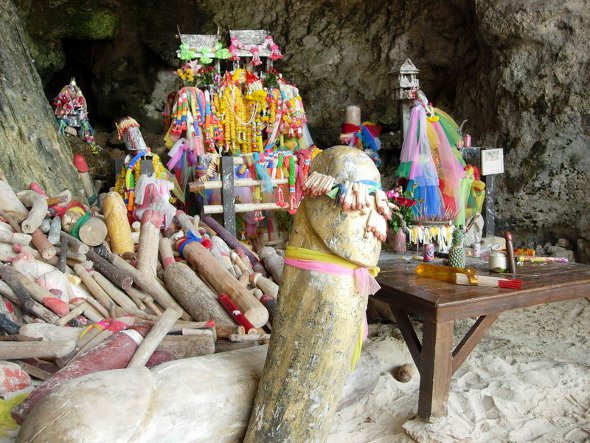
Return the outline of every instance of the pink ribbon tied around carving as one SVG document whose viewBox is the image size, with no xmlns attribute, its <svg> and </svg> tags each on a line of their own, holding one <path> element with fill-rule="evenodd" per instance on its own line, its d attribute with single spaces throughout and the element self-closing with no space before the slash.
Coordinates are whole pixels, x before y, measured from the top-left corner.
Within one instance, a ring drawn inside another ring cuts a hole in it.
<svg viewBox="0 0 590 443">
<path fill-rule="evenodd" d="M 334 275 L 353 275 L 360 295 L 365 296 L 376 293 L 381 287 L 371 274 L 368 268 L 360 266 L 335 255 L 307 249 L 294 247 L 288 247 L 286 253 L 285 260 L 285 264 L 296 268 Z"/>
</svg>

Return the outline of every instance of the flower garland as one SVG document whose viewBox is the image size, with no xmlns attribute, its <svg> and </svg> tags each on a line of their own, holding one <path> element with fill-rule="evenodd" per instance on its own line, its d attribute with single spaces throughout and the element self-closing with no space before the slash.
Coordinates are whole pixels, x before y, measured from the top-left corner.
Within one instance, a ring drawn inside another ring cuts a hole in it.
<svg viewBox="0 0 590 443">
<path fill-rule="evenodd" d="M 271 51 L 269 57 L 273 60 L 283 59 L 283 56 L 278 46 L 270 35 L 265 38 L 263 43 L 259 45 L 244 44 L 239 38 L 235 36 L 231 38 L 231 43 L 229 47 L 230 60 L 235 61 L 239 59 L 238 50 L 250 51 L 252 55 L 252 65 L 257 66 L 261 64 L 260 55 L 261 52 Z"/>
</svg>

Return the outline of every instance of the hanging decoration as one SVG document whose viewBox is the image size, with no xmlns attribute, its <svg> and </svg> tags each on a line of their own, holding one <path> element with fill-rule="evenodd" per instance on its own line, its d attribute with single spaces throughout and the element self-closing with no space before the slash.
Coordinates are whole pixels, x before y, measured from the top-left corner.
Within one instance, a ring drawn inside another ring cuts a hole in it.
<svg viewBox="0 0 590 443">
<path fill-rule="evenodd" d="M 407 181 L 407 187 L 413 189 L 413 197 L 419 201 L 414 210 L 415 220 L 427 223 L 435 221 L 453 221 L 456 226 L 465 226 L 465 210 L 473 179 L 465 175 L 465 163 L 457 147 L 462 138 L 455 122 L 447 114 L 431 105 L 422 91 L 417 89 L 416 98 L 410 112 L 410 119 L 408 129 L 404 139 L 397 176 Z"/>
<path fill-rule="evenodd" d="M 95 132 L 90 123 L 88 117 L 87 102 L 81 90 L 73 77 L 69 84 L 63 87 L 53 101 L 54 108 L 54 113 L 58 121 L 60 133 L 68 132 L 73 135 L 77 135 L 83 140 L 88 143 L 93 154 L 97 154 L 101 148 L 96 144 L 94 137 Z"/>
<path fill-rule="evenodd" d="M 381 126 L 373 122 L 367 121 L 361 123 L 361 112 L 359 107 L 355 105 L 346 106 L 346 114 L 345 119 L 341 127 L 340 142 L 349 146 L 361 149 L 372 159 L 378 168 L 382 165 L 378 152 L 381 147 L 381 142 L 379 138 L 381 131 Z"/>
<path fill-rule="evenodd" d="M 169 158 L 166 166 L 174 173 L 183 190 L 196 175 L 199 182 L 220 180 L 218 163 L 221 156 L 232 156 L 238 159 L 234 173 L 234 180 L 249 179 L 261 184 L 240 188 L 236 195 L 238 203 L 265 204 L 274 203 L 294 214 L 303 195 L 302 188 L 308 173 L 311 160 L 319 151 L 314 145 L 306 125 L 307 121 L 302 99 L 297 87 L 283 78 L 282 74 L 272 66 L 272 61 L 283 58 L 281 51 L 267 31 L 230 31 L 231 44 L 225 52 L 218 36 L 193 36 L 181 34 L 181 46 L 177 53 L 180 63 L 177 73 L 180 87 L 177 92 L 169 95 L 163 112 L 166 129 L 164 139 Z M 249 235 L 256 231 L 256 225 L 264 223 L 272 230 L 274 225 L 273 218 L 259 210 L 242 214 Z M 201 188 L 205 205 L 220 205 L 220 193 L 218 189 Z M 222 71 L 219 62 L 228 58 L 234 62 L 232 70 Z M 267 58 L 266 70 L 256 69 L 262 63 L 261 58 Z"/>
</svg>

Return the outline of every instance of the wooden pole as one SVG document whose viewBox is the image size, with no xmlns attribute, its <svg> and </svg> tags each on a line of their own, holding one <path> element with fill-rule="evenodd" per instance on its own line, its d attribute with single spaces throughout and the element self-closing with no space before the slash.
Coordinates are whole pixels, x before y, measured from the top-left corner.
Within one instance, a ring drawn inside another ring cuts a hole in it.
<svg viewBox="0 0 590 443">
<path fill-rule="evenodd" d="M 225 241 L 228 246 L 234 249 L 239 247 L 243 249 L 245 253 L 248 257 L 254 270 L 260 273 L 265 276 L 267 275 L 263 265 L 253 253 L 246 248 L 228 231 L 222 226 L 214 219 L 210 216 L 206 216 L 201 220 L 217 233 L 220 238 Z"/>
<path fill-rule="evenodd" d="M 255 273 L 250 275 L 250 283 L 257 286 L 262 290 L 264 294 L 271 296 L 276 299 L 278 296 L 279 290 L 279 286 L 271 280 L 262 276 L 260 273 Z"/>
<path fill-rule="evenodd" d="M 194 193 L 195 192 L 199 192 L 204 190 L 221 189 L 222 187 L 222 180 L 209 180 L 211 181 L 200 182 L 198 181 L 189 183 L 189 191 Z M 265 182 L 262 180 L 257 180 L 249 178 L 243 179 L 234 179 L 234 188 L 239 187 L 250 187 L 263 185 Z M 271 181 L 273 185 L 283 185 L 288 183 L 288 179 L 273 179 Z"/>
<path fill-rule="evenodd" d="M 228 295 L 239 308 L 249 321 L 256 327 L 262 327 L 268 322 L 268 312 L 262 304 L 224 268 L 215 260 L 207 249 L 197 242 L 190 242 L 184 246 L 183 254 L 187 260 L 197 271 L 214 289 L 218 293 L 223 293 Z"/>
<path fill-rule="evenodd" d="M 115 265 L 122 270 L 132 275 L 134 279 L 134 283 L 143 291 L 152 296 L 155 301 L 160 305 L 165 308 L 171 307 L 172 308 L 183 311 L 182 319 L 187 320 L 190 318 L 189 314 L 184 311 L 167 290 L 160 282 L 160 281 L 154 278 L 144 277 L 139 271 L 126 261 L 120 257 L 114 254 L 110 254 L 109 259 Z"/>
<path fill-rule="evenodd" d="M 136 310 L 137 308 L 135 304 L 125 293 L 121 291 L 112 283 L 105 277 L 100 273 L 94 272 L 91 274 L 94 279 L 100 286 L 116 304 L 126 309 Z"/>
<path fill-rule="evenodd" d="M 181 313 L 176 310 L 168 308 L 162 315 L 156 324 L 151 329 L 141 344 L 138 348 L 127 366 L 129 368 L 145 366 L 150 357 L 174 324 L 180 317 Z"/>
<path fill-rule="evenodd" d="M 26 311 L 30 312 L 49 323 L 54 323 L 58 321 L 59 317 L 49 310 L 35 301 L 31 293 L 31 289 L 35 294 L 37 289 L 42 290 L 41 288 L 22 274 L 9 266 L 0 266 L 0 277 L 13 291 L 16 298 L 10 300 L 14 302 L 18 302 Z M 10 297 L 9 293 L 5 293 L 4 296 Z"/>
<path fill-rule="evenodd" d="M 217 296 L 195 273 L 190 267 L 183 263 L 176 263 L 173 257 L 170 240 L 163 237 L 160 241 L 160 253 L 164 269 L 164 280 L 167 288 L 174 297 L 187 312 L 197 321 L 202 321 L 213 320 L 217 323 L 226 324 L 231 324 L 234 322 L 217 300 Z"/>
<path fill-rule="evenodd" d="M 129 289 L 132 285 L 134 281 L 133 276 L 125 270 L 119 267 L 114 265 L 110 262 L 102 257 L 92 250 L 89 250 L 87 254 L 88 259 L 92 261 L 95 269 L 103 275 L 107 277 L 110 281 L 122 289 L 125 290 Z"/>
<path fill-rule="evenodd" d="M 162 215 L 159 211 L 145 210 L 141 218 L 141 223 L 140 234 L 137 257 L 137 268 L 144 278 L 148 278 L 155 279 L 158 262 L 158 253 L 160 233 L 160 227 L 162 223 Z"/>
<path fill-rule="evenodd" d="M 74 251 L 80 254 L 87 254 L 90 249 L 88 245 L 82 242 L 76 238 L 65 232 L 61 230 L 60 237 L 66 239 L 70 248 Z"/>
<path fill-rule="evenodd" d="M 212 354 L 215 352 L 215 340 L 211 329 L 205 329 L 203 330 L 196 330 L 199 334 L 189 335 L 169 335 L 165 336 L 155 351 L 165 351 L 169 352 L 177 359 L 188 358 Z"/>
<path fill-rule="evenodd" d="M 114 302 L 112 300 L 100 285 L 96 281 L 88 271 L 80 264 L 76 264 L 73 268 L 75 273 L 82 281 L 91 293 L 102 306 L 108 311 L 114 306 Z"/>
</svg>

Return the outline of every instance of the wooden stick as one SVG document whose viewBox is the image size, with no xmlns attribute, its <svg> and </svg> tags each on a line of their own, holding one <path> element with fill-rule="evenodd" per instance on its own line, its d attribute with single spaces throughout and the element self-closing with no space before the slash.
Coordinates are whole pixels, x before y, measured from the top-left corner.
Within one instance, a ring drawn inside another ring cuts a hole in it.
<svg viewBox="0 0 590 443">
<path fill-rule="evenodd" d="M 231 334 L 245 334 L 246 332 L 244 327 L 240 325 L 233 325 L 229 326 L 219 325 L 215 326 L 216 335 L 218 339 L 228 339 Z"/>
<path fill-rule="evenodd" d="M 284 258 L 280 256 L 274 248 L 270 247 L 263 247 L 259 252 L 260 257 L 265 267 L 271 274 L 274 280 L 278 284 L 280 284 L 282 276 L 284 265 Z"/>
<path fill-rule="evenodd" d="M 162 214 L 158 211 L 146 210 L 143 214 L 141 220 L 140 236 L 137 257 L 137 268 L 144 278 L 155 278 L 158 261 L 158 252 L 160 233 L 160 227 L 162 223 Z"/>
<path fill-rule="evenodd" d="M 205 355 L 213 354 L 215 350 L 215 340 L 211 329 L 204 329 L 202 330 L 198 330 L 198 334 L 192 335 L 168 335 L 163 338 L 156 350 L 159 351 L 166 351 L 172 354 L 177 359 L 190 358 Z"/>
<path fill-rule="evenodd" d="M 83 302 L 72 310 L 71 309 L 70 313 L 61 318 L 56 322 L 54 323 L 58 326 L 64 326 L 70 321 L 76 318 L 84 312 L 86 308 L 90 306 L 87 302 Z"/>
<path fill-rule="evenodd" d="M 242 273 L 246 273 L 250 274 L 251 273 L 251 269 L 245 264 L 236 252 L 232 251 L 230 255 L 232 262 L 236 264 L 240 269 Z"/>
<path fill-rule="evenodd" d="M 61 223 L 61 216 L 56 216 L 52 219 L 49 231 L 47 235 L 48 240 L 52 245 L 56 245 L 60 242 Z"/>
<path fill-rule="evenodd" d="M 147 308 L 146 307 L 142 300 L 142 295 L 144 298 L 149 297 L 132 287 L 126 291 L 127 294 L 135 304 L 139 310 L 144 310 Z"/>
<path fill-rule="evenodd" d="M 232 323 L 232 319 L 217 301 L 217 296 L 195 273 L 190 267 L 183 263 L 178 263 L 174 260 L 169 239 L 163 237 L 160 241 L 160 253 L 164 269 L 164 280 L 169 291 L 180 304 L 195 320 L 200 321 L 212 320 L 222 323 Z"/>
<path fill-rule="evenodd" d="M 218 294 L 221 293 L 227 294 L 236 304 L 250 322 L 256 327 L 260 327 L 267 323 L 268 319 L 268 312 L 264 306 L 251 294 L 224 268 L 212 257 L 209 251 L 197 242 L 192 242 L 184 245 L 183 254 L 185 257 L 197 271 L 214 289 Z"/>
<path fill-rule="evenodd" d="M 108 318 L 109 317 L 109 313 L 107 309 L 98 302 L 94 297 L 90 296 L 89 295 L 86 299 L 86 300 L 97 312 L 99 314 L 104 318 Z M 97 320 L 94 320 L 90 319 L 90 320 L 95 321 Z"/>
<path fill-rule="evenodd" d="M 63 231 L 61 231 L 60 236 L 61 234 L 61 238 L 66 238 L 68 242 L 70 248 L 74 251 L 81 254 L 87 254 L 90 250 L 89 246 L 67 233 Z"/>
<path fill-rule="evenodd" d="M 109 256 L 113 263 L 120 269 L 124 270 L 133 276 L 135 284 L 146 293 L 152 296 L 157 303 L 165 308 L 171 308 L 183 311 L 182 318 L 186 320 L 190 319 L 190 315 L 184 311 L 182 307 L 178 304 L 159 280 L 154 277 L 147 276 L 147 278 L 131 265 L 120 257 L 114 254 L 110 254 Z"/>
<path fill-rule="evenodd" d="M 55 323 L 59 318 L 52 312 L 34 300 L 30 291 L 31 289 L 36 295 L 38 291 L 44 290 L 25 276 L 16 270 L 8 266 L 0 266 L 0 277 L 13 291 L 15 298 L 10 300 L 23 307 L 26 311 L 30 312 L 49 323 Z M 10 299 L 10 293 L 3 294 Z"/>
<path fill-rule="evenodd" d="M 229 341 L 234 342 L 258 341 L 266 340 L 270 340 L 270 334 L 260 334 L 257 333 L 253 334 L 231 334 L 229 337 Z"/>
<path fill-rule="evenodd" d="M 136 310 L 138 308 L 136 306 L 126 294 L 120 290 L 104 276 L 100 273 L 95 271 L 91 273 L 92 277 L 116 304 L 126 309 Z"/>
<path fill-rule="evenodd" d="M 183 231 L 187 234 L 192 231 L 196 234 L 199 234 L 198 225 L 194 223 L 194 219 L 186 214 L 183 210 L 177 210 L 175 217 L 179 225 Z"/>
<path fill-rule="evenodd" d="M 72 199 L 72 195 L 71 191 L 67 190 L 61 192 L 53 197 L 51 197 L 47 198 L 47 203 L 48 207 L 54 206 L 57 205 L 62 205 L 65 203 L 69 203 Z"/>
<path fill-rule="evenodd" d="M 67 239 L 63 238 L 61 238 L 60 249 L 59 254 L 58 269 L 65 274 L 67 257 L 68 247 L 68 243 Z"/>
<path fill-rule="evenodd" d="M 210 216 L 203 216 L 203 222 L 207 224 L 210 228 L 214 230 L 221 239 L 224 240 L 227 245 L 234 249 L 238 247 L 242 247 L 242 244 L 228 231 L 222 226 L 214 219 Z M 250 261 L 253 268 L 256 272 L 259 272 L 265 276 L 267 275 L 263 265 L 258 259 L 251 251 L 246 248 L 243 248 L 245 253 Z"/>
<path fill-rule="evenodd" d="M 128 289 L 132 286 L 134 279 L 132 275 L 119 267 L 115 266 L 92 250 L 88 250 L 87 256 L 93 263 L 96 270 L 106 277 L 113 283 L 124 290 Z"/>
<path fill-rule="evenodd" d="M 153 298 L 147 294 L 133 287 L 126 291 L 129 296 L 134 300 L 140 310 L 144 310 L 148 307 L 155 314 L 159 316 L 163 313 L 156 307 L 153 301 Z"/>
<path fill-rule="evenodd" d="M 220 189 L 222 186 L 222 182 L 219 180 L 210 180 L 212 181 L 199 182 L 197 181 L 189 183 L 189 191 L 193 193 L 203 191 L 201 190 L 216 189 Z M 258 186 L 265 183 L 263 180 L 257 180 L 249 178 L 244 179 L 234 179 L 234 187 L 247 187 Z M 273 185 L 287 184 L 289 179 L 273 179 L 271 181 Z"/>
<path fill-rule="evenodd" d="M 131 360 L 127 366 L 129 368 L 145 366 L 149 358 L 169 331 L 174 324 L 180 317 L 181 313 L 176 310 L 168 308 L 162 315 L 157 323 L 152 327 L 150 331 L 136 351 Z"/>
<path fill-rule="evenodd" d="M 38 228 L 32 232 L 32 243 L 39 252 L 44 260 L 49 260 L 57 254 L 57 249 L 50 243 L 45 235 Z"/>
<path fill-rule="evenodd" d="M 88 271 L 80 264 L 76 264 L 74 267 L 74 271 L 76 274 L 82 281 L 91 293 L 107 312 L 105 316 L 108 316 L 108 311 L 114 306 L 114 302 L 112 300 L 100 285 L 96 281 Z"/>
<path fill-rule="evenodd" d="M 73 351 L 75 345 L 75 341 L 55 341 L 51 342 L 47 341 L 30 342 L 0 342 L 0 359 L 8 359 L 39 358 L 54 358 L 63 356 Z"/>
<path fill-rule="evenodd" d="M 83 316 L 87 318 L 89 321 L 93 322 L 97 322 L 109 317 L 107 314 L 107 316 L 103 315 L 93 307 L 91 303 L 89 303 L 87 299 L 86 302 L 89 305 L 84 309 L 83 314 Z M 85 303 L 83 302 L 77 302 L 80 303 Z"/>
<path fill-rule="evenodd" d="M 21 360 L 14 361 L 20 366 L 20 368 L 32 377 L 43 381 L 49 378 L 53 374 L 32 364 Z"/>
<path fill-rule="evenodd" d="M 13 334 L 18 334 L 20 327 L 20 326 L 15 323 L 3 313 L 0 313 L 0 329 L 8 334 L 15 335 Z"/>
<path fill-rule="evenodd" d="M 48 209 L 46 197 L 45 197 L 34 191 L 26 190 L 16 194 L 25 206 L 31 207 L 28 216 L 21 224 L 22 229 L 24 233 L 31 234 L 41 225 L 41 223 L 47 214 Z"/>
<path fill-rule="evenodd" d="M 262 276 L 261 274 L 255 273 L 250 276 L 250 283 L 257 286 L 266 294 L 271 296 L 276 299 L 278 296 L 279 286 L 271 280 Z"/>
<path fill-rule="evenodd" d="M 93 182 L 89 173 L 89 169 L 86 161 L 83 155 L 79 154 L 75 154 L 73 160 L 74 165 L 78 171 L 81 180 L 83 185 L 84 193 L 88 200 L 91 205 L 96 203 L 97 197 Z"/>
</svg>

